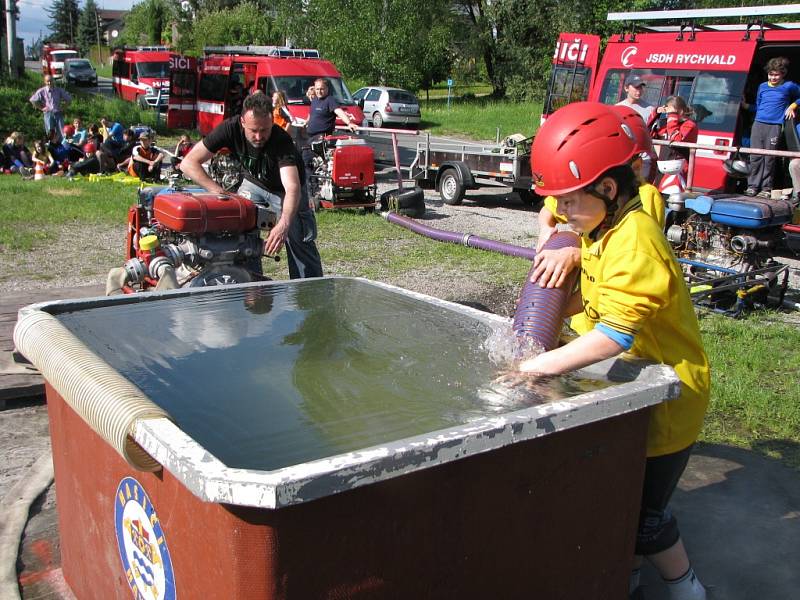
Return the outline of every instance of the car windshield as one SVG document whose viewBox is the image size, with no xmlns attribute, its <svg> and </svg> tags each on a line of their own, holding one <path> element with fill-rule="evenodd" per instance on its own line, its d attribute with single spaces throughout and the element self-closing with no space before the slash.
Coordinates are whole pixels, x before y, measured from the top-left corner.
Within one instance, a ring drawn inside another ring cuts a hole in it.
<svg viewBox="0 0 800 600">
<path fill-rule="evenodd" d="M 169 78 L 169 62 L 165 61 L 163 62 L 142 62 L 136 63 L 139 77 L 150 78 Z"/>
<path fill-rule="evenodd" d="M 388 90 L 389 102 L 396 103 L 414 104 L 418 104 L 418 100 L 412 93 L 402 90 Z"/>
<path fill-rule="evenodd" d="M 310 102 L 306 96 L 307 89 L 313 85 L 318 76 L 289 76 L 285 77 L 274 77 L 270 83 L 269 88 L 264 90 L 269 95 L 277 89 L 283 91 L 286 95 L 288 103 L 293 104 L 309 103 Z M 335 98 L 342 105 L 355 105 L 351 94 L 342 80 L 337 77 L 322 77 L 328 82 L 329 94 Z M 258 86 L 263 89 L 263 85 Z"/>
<path fill-rule="evenodd" d="M 88 60 L 71 60 L 68 64 L 69 68 L 74 69 L 83 70 L 92 68 Z"/>
<path fill-rule="evenodd" d="M 78 52 L 72 51 L 61 51 L 59 52 L 51 52 L 52 59 L 56 61 L 62 61 L 69 58 L 76 57 Z"/>
</svg>

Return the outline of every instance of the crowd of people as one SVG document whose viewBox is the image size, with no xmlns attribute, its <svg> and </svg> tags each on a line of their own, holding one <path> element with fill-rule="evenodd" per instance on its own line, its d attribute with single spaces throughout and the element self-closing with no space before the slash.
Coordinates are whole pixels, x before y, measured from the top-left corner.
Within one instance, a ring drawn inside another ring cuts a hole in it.
<svg viewBox="0 0 800 600">
<path fill-rule="evenodd" d="M 0 154 L 0 172 L 8 174 L 18 173 L 26 179 L 38 178 L 42 176 L 59 176 L 74 177 L 80 175 L 126 173 L 148 182 L 156 182 L 162 180 L 162 166 L 169 164 L 174 171 L 180 171 L 180 163 L 194 145 L 188 135 L 182 135 L 173 152 L 155 146 L 154 132 L 148 127 L 125 128 L 121 123 L 113 123 L 104 118 L 98 123 L 84 127 L 81 119 L 77 117 L 60 129 L 51 128 L 44 137 L 32 141 L 32 150 L 27 146 L 25 136 L 19 132 L 12 132 L 6 139 Z"/>
<path fill-rule="evenodd" d="M 45 75 L 43 85 L 30 98 L 31 105 L 44 114 L 44 136 L 31 142 L 33 150 L 27 145 L 25 135 L 18 131 L 11 132 L 5 140 L 0 153 L 0 173 L 21 175 L 27 179 L 55 176 L 74 177 L 80 175 L 126 173 L 147 182 L 156 182 L 162 180 L 162 167 L 168 162 L 174 171 L 180 172 L 180 163 L 194 145 L 188 135 L 182 135 L 173 152 L 155 146 L 155 133 L 147 126 L 125 127 L 104 117 L 97 123 L 85 125 L 79 116 L 65 123 L 65 111 L 72 99 L 68 92 L 54 85 L 51 75 Z"/>
</svg>

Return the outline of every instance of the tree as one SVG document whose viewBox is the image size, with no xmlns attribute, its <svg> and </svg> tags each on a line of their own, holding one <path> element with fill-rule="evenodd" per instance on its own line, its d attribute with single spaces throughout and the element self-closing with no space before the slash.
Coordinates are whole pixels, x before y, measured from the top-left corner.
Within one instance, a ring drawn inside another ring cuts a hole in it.
<svg viewBox="0 0 800 600">
<path fill-rule="evenodd" d="M 175 6 L 167 0 L 146 0 L 135 5 L 125 19 L 125 27 L 122 34 L 122 42 L 133 46 L 143 44 L 157 45 L 170 36 L 169 26 L 175 14 Z"/>
<path fill-rule="evenodd" d="M 81 12 L 78 22 L 77 35 L 77 43 L 80 50 L 83 55 L 87 55 L 91 46 L 99 43 L 98 38 L 98 24 L 97 6 L 94 0 L 87 0 Z"/>
<path fill-rule="evenodd" d="M 362 79 L 366 82 L 400 86 L 416 90 L 445 75 L 451 58 L 450 40 L 452 39 L 450 2 L 446 0 L 433 0 L 423 3 L 412 0 L 351 0 L 344 4 L 336 0 L 309 0 L 307 4 L 307 19 L 294 21 L 306 27 L 303 31 L 290 31 L 289 35 L 297 42 L 318 47 L 325 57 L 331 59 L 348 77 Z M 279 22 L 286 23 L 285 18 L 279 10 Z"/>
<path fill-rule="evenodd" d="M 49 27 L 52 33 L 49 37 L 49 41 L 56 42 L 74 44 L 76 39 L 79 15 L 80 13 L 77 0 L 55 0 L 52 4 L 50 8 L 45 9 L 51 20 Z"/>
<path fill-rule="evenodd" d="M 282 34 L 276 29 L 274 19 L 267 15 L 265 11 L 252 2 L 245 2 L 231 9 L 222 10 L 203 13 L 196 19 L 191 30 L 179 40 L 178 48 L 182 52 L 198 55 L 202 54 L 204 46 L 233 45 L 279 45 L 282 41 Z"/>
</svg>

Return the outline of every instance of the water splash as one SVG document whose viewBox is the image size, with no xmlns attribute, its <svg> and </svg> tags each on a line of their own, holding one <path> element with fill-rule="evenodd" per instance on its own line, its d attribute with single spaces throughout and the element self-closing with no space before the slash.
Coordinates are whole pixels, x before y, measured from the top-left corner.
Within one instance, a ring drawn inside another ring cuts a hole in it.
<svg viewBox="0 0 800 600">
<path fill-rule="evenodd" d="M 534 338 L 526 336 L 517 337 L 513 331 L 511 324 L 502 324 L 494 327 L 492 331 L 482 344 L 482 349 L 487 352 L 491 362 L 499 367 L 513 369 L 521 362 L 539 355 L 545 351 L 544 347 Z"/>
</svg>

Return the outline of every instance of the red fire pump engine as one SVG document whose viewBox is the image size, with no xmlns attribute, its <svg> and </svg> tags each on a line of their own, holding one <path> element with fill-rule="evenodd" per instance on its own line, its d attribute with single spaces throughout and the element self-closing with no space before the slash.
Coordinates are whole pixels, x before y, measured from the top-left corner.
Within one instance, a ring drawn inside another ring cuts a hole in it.
<svg viewBox="0 0 800 600">
<path fill-rule="evenodd" d="M 129 209 L 125 265 L 109 272 L 106 294 L 169 289 L 250 282 L 261 277 L 247 269 L 246 260 L 261 258 L 264 246 L 259 231 L 272 228 L 277 221 L 277 214 L 268 207 L 258 205 L 243 197 L 232 194 L 213 194 L 199 188 L 188 190 L 169 188 L 146 188 L 140 192 L 138 203 Z"/>
<path fill-rule="evenodd" d="M 376 208 L 376 190 L 373 149 L 367 145 L 364 139 L 343 135 L 331 135 L 311 145 L 315 154 L 314 167 L 309 179 L 311 188 L 309 192 L 316 209 L 323 208 L 363 208 L 370 211 Z"/>
</svg>

